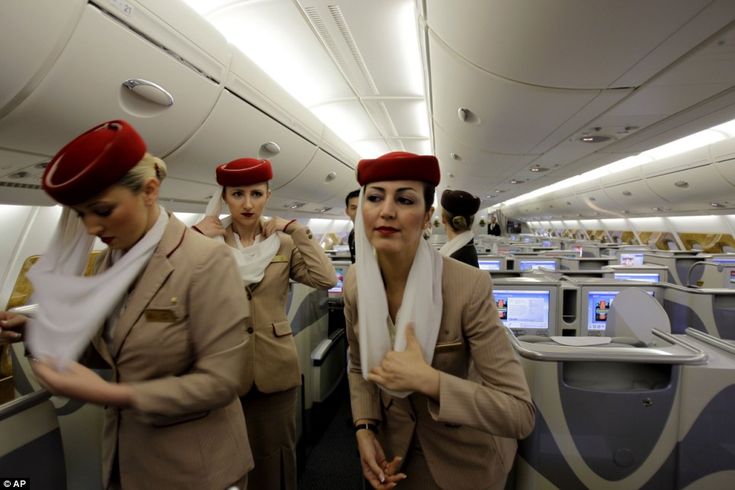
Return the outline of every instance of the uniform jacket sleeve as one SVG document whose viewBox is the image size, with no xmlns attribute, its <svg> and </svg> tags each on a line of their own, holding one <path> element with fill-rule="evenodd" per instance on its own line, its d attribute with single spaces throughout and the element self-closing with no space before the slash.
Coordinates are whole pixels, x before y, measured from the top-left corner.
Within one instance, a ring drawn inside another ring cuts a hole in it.
<svg viewBox="0 0 735 490">
<path fill-rule="evenodd" d="M 526 437 L 533 430 L 535 411 L 522 368 L 515 355 L 491 298 L 492 288 L 489 274 L 476 274 L 470 300 L 464 307 L 462 313 L 462 333 L 468 345 L 473 367 L 470 379 L 465 379 L 440 371 L 439 402 L 429 401 L 429 410 L 433 418 L 439 422 L 464 425 L 482 430 L 497 436 L 519 439 Z"/>
<path fill-rule="evenodd" d="M 192 357 L 190 369 L 183 374 L 130 383 L 134 389 L 134 409 L 152 415 L 178 416 L 201 412 L 226 405 L 237 396 L 243 376 L 246 351 L 245 319 L 248 313 L 247 300 L 235 262 L 225 245 L 207 250 L 207 256 L 198 263 L 192 273 L 188 294 L 189 341 L 191 345 Z"/>
<path fill-rule="evenodd" d="M 318 244 L 310 238 L 307 228 L 299 224 L 293 223 L 293 230 L 290 234 L 295 247 L 292 253 L 290 277 L 299 282 L 318 289 L 327 289 L 333 287 L 337 282 L 336 272 L 330 260 Z"/>
</svg>

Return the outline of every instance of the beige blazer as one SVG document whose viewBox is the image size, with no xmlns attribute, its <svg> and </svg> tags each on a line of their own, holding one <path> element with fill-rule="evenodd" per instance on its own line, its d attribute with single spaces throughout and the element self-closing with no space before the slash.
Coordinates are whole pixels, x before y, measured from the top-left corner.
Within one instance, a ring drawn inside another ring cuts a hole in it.
<svg viewBox="0 0 735 490">
<path fill-rule="evenodd" d="M 414 433 L 423 451 L 434 480 L 442 488 L 462 490 L 490 488 L 504 480 L 513 462 L 517 439 L 527 436 L 533 428 L 535 412 L 522 368 L 515 356 L 491 296 L 492 288 L 489 274 L 444 256 L 442 281 L 443 307 L 441 325 L 431 365 L 440 371 L 440 390 L 438 402 L 417 393 L 402 399 L 390 396 L 362 377 L 359 350 L 356 272 L 354 267 L 348 271 L 344 290 L 345 312 L 350 355 L 349 379 L 353 419 L 372 419 L 380 421 L 379 436 L 388 457 L 401 456 L 405 461 Z"/>
<path fill-rule="evenodd" d="M 122 489 L 144 489 L 225 488 L 245 475 L 253 466 L 243 413 L 237 395 L 242 382 L 241 375 L 245 362 L 247 338 L 245 331 L 246 300 L 234 261 L 228 247 L 189 230 L 172 214 L 162 239 L 126 301 L 109 341 L 105 341 L 102 332 L 92 341 L 97 353 L 112 368 L 114 381 L 131 385 L 134 390 L 134 408 L 122 409 L 111 407 L 106 408 L 103 438 L 103 485 L 108 486 L 117 449 Z M 107 261 L 104 256 L 101 261 L 103 269 Z"/>
<path fill-rule="evenodd" d="M 301 374 L 296 346 L 291 327 L 287 319 L 286 306 L 289 288 L 289 279 L 317 288 L 328 289 L 337 283 L 336 273 L 329 259 L 319 245 L 313 240 L 307 228 L 295 222 L 286 228 L 288 233 L 279 232 L 280 248 L 266 269 L 262 280 L 245 288 L 250 304 L 250 317 L 247 327 L 252 336 L 247 346 L 245 386 L 242 396 L 249 391 L 253 383 L 262 393 L 273 393 L 299 386 L 301 382 Z M 236 246 L 232 228 L 228 226 L 224 240 L 231 246 Z"/>
</svg>

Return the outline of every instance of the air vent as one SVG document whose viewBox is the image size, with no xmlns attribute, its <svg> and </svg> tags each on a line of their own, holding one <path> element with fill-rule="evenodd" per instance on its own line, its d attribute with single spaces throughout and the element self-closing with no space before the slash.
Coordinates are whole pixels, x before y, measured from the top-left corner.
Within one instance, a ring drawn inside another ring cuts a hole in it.
<svg viewBox="0 0 735 490">
<path fill-rule="evenodd" d="M 29 189 L 39 189 L 43 188 L 40 185 L 20 183 L 14 182 L 10 182 L 0 181 L 0 187 L 18 188 Z"/>
</svg>

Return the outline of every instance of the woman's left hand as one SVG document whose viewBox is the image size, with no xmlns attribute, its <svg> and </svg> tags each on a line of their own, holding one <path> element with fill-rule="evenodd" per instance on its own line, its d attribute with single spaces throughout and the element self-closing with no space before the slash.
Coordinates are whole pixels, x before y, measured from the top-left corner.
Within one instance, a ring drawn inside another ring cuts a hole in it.
<svg viewBox="0 0 735 490">
<path fill-rule="evenodd" d="M 131 392 L 128 386 L 107 382 L 93 371 L 76 362 L 71 362 L 64 366 L 64 370 L 59 370 L 51 363 L 45 360 L 34 360 L 31 365 L 36 376 L 43 387 L 53 394 L 101 405 L 110 405 L 124 407 L 131 405 Z"/>
<path fill-rule="evenodd" d="M 421 347 L 415 336 L 413 324 L 409 323 L 406 330 L 406 348 L 403 352 L 392 351 L 388 352 L 379 366 L 373 368 L 368 375 L 368 379 L 390 390 L 399 391 L 416 391 L 424 394 L 432 398 L 439 398 L 439 372 L 426 363 L 422 354 Z"/>
<path fill-rule="evenodd" d="M 273 217 L 267 221 L 263 220 L 261 224 L 262 232 L 265 239 L 274 233 L 279 231 L 283 231 L 287 224 L 288 225 L 289 221 L 279 217 Z"/>
</svg>

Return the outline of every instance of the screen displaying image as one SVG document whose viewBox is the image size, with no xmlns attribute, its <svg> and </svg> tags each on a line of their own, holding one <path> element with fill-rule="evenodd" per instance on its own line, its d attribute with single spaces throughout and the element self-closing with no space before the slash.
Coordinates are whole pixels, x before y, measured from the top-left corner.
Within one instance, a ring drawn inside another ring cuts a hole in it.
<svg viewBox="0 0 735 490">
<path fill-rule="evenodd" d="M 620 253 L 620 265 L 627 266 L 638 266 L 642 265 L 644 260 L 644 256 L 643 252 L 638 252 L 634 253 Z"/>
<path fill-rule="evenodd" d="M 606 323 L 610 307 L 614 299 L 619 291 L 588 291 L 588 326 L 588 331 L 604 331 L 606 328 Z"/>
<path fill-rule="evenodd" d="M 545 240 L 542 242 L 542 246 L 545 247 L 552 247 L 552 245 L 550 240 Z"/>
<path fill-rule="evenodd" d="M 327 293 L 340 293 L 342 292 L 344 277 L 346 274 L 348 266 L 335 266 L 335 269 L 337 278 L 337 282 L 334 287 L 330 288 Z"/>
<path fill-rule="evenodd" d="M 574 253 L 575 251 L 576 256 L 581 257 L 583 256 L 583 246 L 581 245 L 574 245 L 573 248 Z"/>
<path fill-rule="evenodd" d="M 549 329 L 550 291 L 529 291 L 507 290 L 497 290 L 493 292 L 494 298 L 499 314 L 501 320 L 506 327 L 518 329 Z"/>
<path fill-rule="evenodd" d="M 658 283 L 660 280 L 660 275 L 657 273 L 614 273 L 614 280 L 625 280 L 632 281 L 649 282 Z"/>
<path fill-rule="evenodd" d="M 731 270 L 730 273 L 729 282 L 731 283 L 735 283 L 735 270 Z"/>
<path fill-rule="evenodd" d="M 479 259 L 478 262 L 479 267 L 481 270 L 492 271 L 499 271 L 501 268 L 500 260 L 495 260 Z"/>
<path fill-rule="evenodd" d="M 730 266 L 735 266 L 735 258 L 716 257 L 712 259 L 712 261 L 718 264 Z"/>
<path fill-rule="evenodd" d="M 552 270 L 556 270 L 556 261 L 552 260 L 521 260 L 519 264 L 520 271 L 533 270 L 543 268 Z"/>
<path fill-rule="evenodd" d="M 604 331 L 606 328 L 606 324 L 611 304 L 612 304 L 619 291 L 587 291 L 587 325 L 588 331 Z M 649 295 L 654 296 L 654 292 L 643 290 Z"/>
</svg>

